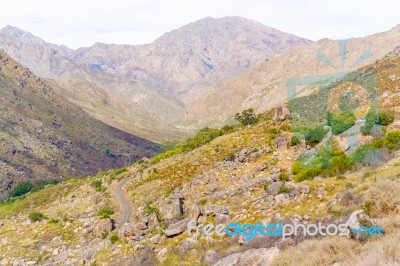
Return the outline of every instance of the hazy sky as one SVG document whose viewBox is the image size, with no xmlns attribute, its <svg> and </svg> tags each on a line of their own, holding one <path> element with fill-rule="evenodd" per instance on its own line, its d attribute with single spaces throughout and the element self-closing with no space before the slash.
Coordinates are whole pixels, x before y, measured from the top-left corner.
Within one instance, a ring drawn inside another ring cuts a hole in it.
<svg viewBox="0 0 400 266">
<path fill-rule="evenodd" d="M 27 30 L 49 42 L 66 45 L 72 48 L 91 45 L 96 42 L 112 43 L 139 44 L 151 42 L 164 33 L 199 19 L 210 16 L 215 18 L 234 15 L 253 19 L 268 26 L 303 37 L 315 40 L 326 37 L 336 39 L 363 36 L 377 32 L 388 30 L 400 22 L 400 2 L 395 0 L 297 0 L 200 0 L 193 1 L 189 0 L 73 0 L 7 0 L 2 2 L 0 12 L 0 27 L 11 25 Z"/>
</svg>

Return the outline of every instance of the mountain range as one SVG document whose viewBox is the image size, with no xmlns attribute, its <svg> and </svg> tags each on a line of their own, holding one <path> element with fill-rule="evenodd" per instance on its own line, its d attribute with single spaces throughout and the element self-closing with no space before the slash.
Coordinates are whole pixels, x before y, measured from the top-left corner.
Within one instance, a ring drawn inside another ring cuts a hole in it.
<svg viewBox="0 0 400 266">
<path fill-rule="evenodd" d="M 184 117 L 186 110 L 203 94 L 204 90 L 248 70 L 272 55 L 300 45 L 309 45 L 311 41 L 273 29 L 251 20 L 238 17 L 228 17 L 217 19 L 208 17 L 167 33 L 150 44 L 144 45 L 117 45 L 97 43 L 90 47 L 71 50 L 66 47 L 47 43 L 41 39 L 15 27 L 7 26 L 0 31 L 0 47 L 19 62 L 40 77 L 54 81 L 65 96 L 101 121 L 134 134 L 159 142 L 181 138 L 198 129 L 198 125 L 191 124 L 182 126 L 177 118 Z"/>
</svg>

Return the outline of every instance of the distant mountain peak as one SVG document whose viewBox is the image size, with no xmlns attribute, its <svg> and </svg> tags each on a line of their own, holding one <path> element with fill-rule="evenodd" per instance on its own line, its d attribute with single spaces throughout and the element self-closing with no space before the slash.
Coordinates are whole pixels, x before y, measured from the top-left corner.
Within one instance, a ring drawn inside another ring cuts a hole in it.
<svg viewBox="0 0 400 266">
<path fill-rule="evenodd" d="M 17 39 L 20 41 L 27 43 L 40 43 L 44 44 L 45 42 L 40 38 L 35 36 L 29 32 L 23 30 L 17 27 L 9 25 L 7 25 L 7 26 L 0 30 L 0 33 L 6 34 L 13 38 Z"/>
</svg>

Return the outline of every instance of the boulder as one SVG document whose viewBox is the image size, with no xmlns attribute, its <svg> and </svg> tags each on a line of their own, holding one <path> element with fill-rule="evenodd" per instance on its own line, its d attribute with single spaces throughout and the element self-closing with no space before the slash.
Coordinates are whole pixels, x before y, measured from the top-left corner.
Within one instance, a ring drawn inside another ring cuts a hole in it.
<svg viewBox="0 0 400 266">
<path fill-rule="evenodd" d="M 376 225 L 376 222 L 371 218 L 362 210 L 357 210 L 352 213 L 346 223 L 346 224 L 350 229 L 351 230 L 357 230 L 363 225 L 368 227 L 371 226 Z"/>
<path fill-rule="evenodd" d="M 299 189 L 300 191 L 301 192 L 307 194 L 310 192 L 310 187 L 306 185 L 300 185 Z"/>
<path fill-rule="evenodd" d="M 203 264 L 210 265 L 211 265 L 217 262 L 218 258 L 218 254 L 213 250 L 208 250 L 210 251 L 205 252 L 203 256 Z"/>
<path fill-rule="evenodd" d="M 274 196 L 276 196 L 278 193 L 279 189 L 282 185 L 283 183 L 280 181 L 276 181 L 278 182 L 274 182 L 269 185 L 266 190 L 267 194 Z"/>
<path fill-rule="evenodd" d="M 183 204 L 182 199 L 178 198 L 172 198 L 174 199 L 170 199 L 162 206 L 161 211 L 162 217 L 167 220 L 177 220 L 181 218 L 183 214 Z"/>
<path fill-rule="evenodd" d="M 276 108 L 274 115 L 272 119 L 274 121 L 283 121 L 289 118 L 290 114 L 290 113 L 287 107 L 283 105 Z"/>
<path fill-rule="evenodd" d="M 113 228 L 113 224 L 111 219 L 109 218 L 105 218 L 107 219 L 103 219 L 95 221 L 93 227 L 92 225 L 92 230 L 93 234 L 97 237 L 103 237 L 101 236 L 105 233 L 107 233 L 107 234 L 111 232 Z"/>
<path fill-rule="evenodd" d="M 196 242 L 196 240 L 192 238 L 188 238 L 181 241 L 180 242 L 178 246 L 178 253 L 182 255 L 186 252 L 193 247 Z"/>
<path fill-rule="evenodd" d="M 275 199 L 276 203 L 279 204 L 283 203 L 289 200 L 289 198 L 290 198 L 288 193 L 284 193 L 282 194 L 276 195 L 274 199 Z"/>
<path fill-rule="evenodd" d="M 186 230 L 187 230 L 187 225 L 192 218 L 185 218 L 187 219 L 183 219 L 175 223 L 169 225 L 167 229 L 163 230 L 163 233 L 168 237 L 174 236 L 180 234 Z"/>
<path fill-rule="evenodd" d="M 262 266 L 266 266 L 271 265 L 272 262 L 276 257 L 279 253 L 279 249 L 275 247 L 270 249 L 265 248 L 257 249 L 250 249 L 242 253 L 235 253 L 224 258 L 216 262 L 213 266 L 236 266 L 243 265 Z"/>
<path fill-rule="evenodd" d="M 187 217 L 196 219 L 200 216 L 201 212 L 199 208 L 196 204 L 193 204 L 188 208 L 187 213 Z"/>
<path fill-rule="evenodd" d="M 148 223 L 147 224 L 148 228 L 152 229 L 157 227 L 159 225 L 159 221 L 155 212 L 152 213 L 147 216 Z"/>
<path fill-rule="evenodd" d="M 229 214 L 216 213 L 215 218 L 216 224 L 228 224 L 230 222 L 231 218 Z"/>
</svg>

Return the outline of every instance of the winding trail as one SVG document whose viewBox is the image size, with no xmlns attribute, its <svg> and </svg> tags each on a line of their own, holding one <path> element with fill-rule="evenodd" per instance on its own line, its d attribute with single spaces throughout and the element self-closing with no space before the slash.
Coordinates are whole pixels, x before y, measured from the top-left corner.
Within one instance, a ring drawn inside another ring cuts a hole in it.
<svg viewBox="0 0 400 266">
<path fill-rule="evenodd" d="M 124 187 L 128 182 L 130 179 L 129 177 L 120 181 L 117 185 L 115 189 L 115 195 L 120 205 L 121 209 L 119 218 L 117 222 L 116 227 L 119 228 L 126 223 L 130 222 L 133 216 L 133 209 L 130 203 L 126 197 L 124 193 Z"/>
</svg>

